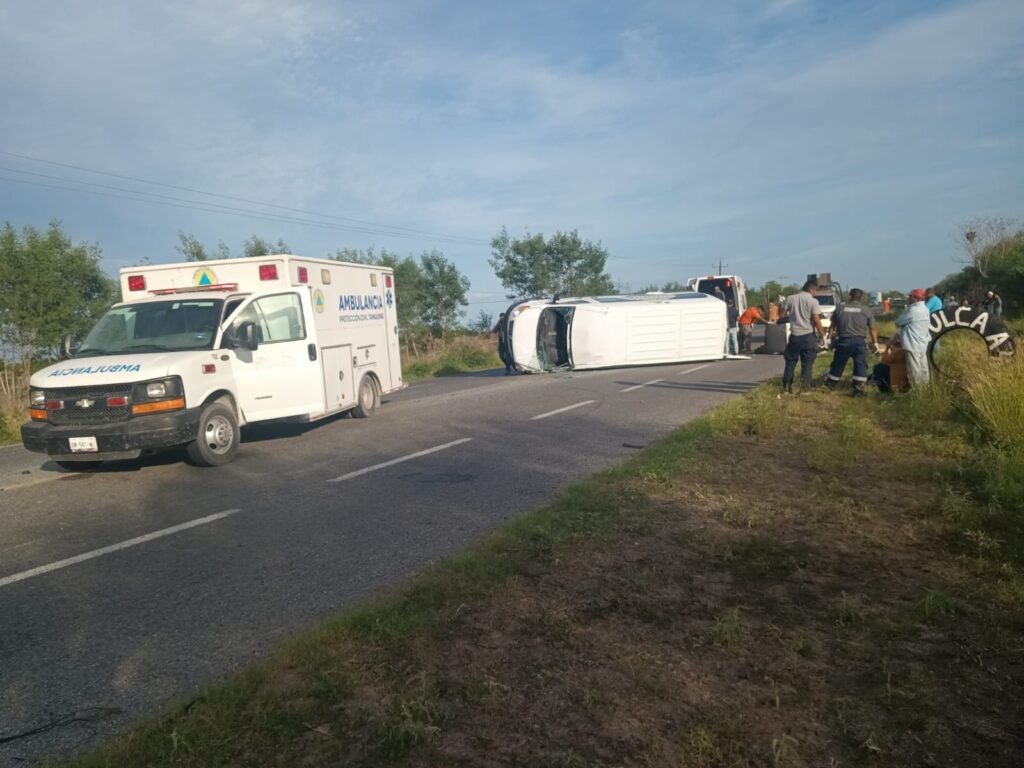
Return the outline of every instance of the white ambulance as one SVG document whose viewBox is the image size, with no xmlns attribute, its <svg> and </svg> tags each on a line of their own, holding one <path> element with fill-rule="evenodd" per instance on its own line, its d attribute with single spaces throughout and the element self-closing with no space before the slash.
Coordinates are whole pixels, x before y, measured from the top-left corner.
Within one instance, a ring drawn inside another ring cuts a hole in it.
<svg viewBox="0 0 1024 768">
<path fill-rule="evenodd" d="M 113 306 L 78 345 L 71 337 L 65 338 L 65 359 L 34 374 L 30 383 L 30 421 L 21 428 L 24 447 L 48 455 L 64 468 L 78 469 L 183 444 L 191 461 L 202 466 L 219 466 L 233 460 L 239 446 L 241 425 L 272 420 L 312 421 L 346 411 L 365 418 L 377 408 L 383 395 L 403 387 L 399 349 L 394 278 L 391 268 L 285 255 L 144 266 L 120 270 L 122 302 Z"/>
</svg>

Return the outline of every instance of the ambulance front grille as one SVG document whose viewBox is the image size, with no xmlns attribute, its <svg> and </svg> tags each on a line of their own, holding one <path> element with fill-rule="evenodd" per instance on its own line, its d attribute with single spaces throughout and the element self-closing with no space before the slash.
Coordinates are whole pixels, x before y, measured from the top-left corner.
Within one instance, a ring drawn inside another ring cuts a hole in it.
<svg viewBox="0 0 1024 768">
<path fill-rule="evenodd" d="M 133 384 L 107 385 L 100 387 L 80 387 L 46 391 L 46 400 L 63 400 L 64 408 L 49 411 L 49 420 L 52 424 L 70 426 L 104 424 L 127 420 L 130 415 L 130 400 Z M 106 400 L 111 397 L 124 397 L 129 400 L 126 406 L 109 407 Z"/>
</svg>

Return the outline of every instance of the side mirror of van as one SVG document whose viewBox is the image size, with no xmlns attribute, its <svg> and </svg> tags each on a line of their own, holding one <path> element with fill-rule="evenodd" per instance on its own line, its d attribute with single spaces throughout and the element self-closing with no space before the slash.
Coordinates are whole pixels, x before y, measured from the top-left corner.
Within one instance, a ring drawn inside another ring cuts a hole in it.
<svg viewBox="0 0 1024 768">
<path fill-rule="evenodd" d="M 66 358 L 70 357 L 75 354 L 81 345 L 74 334 L 68 334 L 63 338 L 62 347 L 63 356 Z"/>
<path fill-rule="evenodd" d="M 256 328 L 256 324 L 250 321 L 242 323 L 238 330 L 238 346 L 253 351 L 257 350 L 259 343 Z"/>
</svg>

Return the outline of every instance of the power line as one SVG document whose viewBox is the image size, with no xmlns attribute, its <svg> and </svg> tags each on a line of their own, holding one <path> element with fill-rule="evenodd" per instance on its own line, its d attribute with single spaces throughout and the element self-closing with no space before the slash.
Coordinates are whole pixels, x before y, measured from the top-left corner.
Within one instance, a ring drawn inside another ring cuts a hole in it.
<svg viewBox="0 0 1024 768">
<path fill-rule="evenodd" d="M 0 166 L 0 171 L 31 175 L 35 177 L 81 185 L 77 187 L 0 176 L 2 181 L 90 194 L 191 210 L 284 223 L 307 225 L 337 231 L 353 232 L 375 235 L 384 235 L 397 238 L 421 240 L 422 236 L 407 233 L 386 231 L 362 227 L 310 220 L 241 208 L 113 186 L 81 181 L 64 177 L 8 168 Z M 454 244 L 477 244 L 481 242 L 464 239 L 451 239 L 437 237 L 433 239 Z"/>
<path fill-rule="evenodd" d="M 355 232 L 378 235 L 386 234 L 392 237 L 419 240 L 423 238 L 412 234 L 388 233 L 351 226 L 289 218 L 240 209 L 236 211 L 224 206 L 218 206 L 221 210 L 211 207 L 216 204 L 201 204 L 193 205 L 182 203 L 149 199 L 127 194 L 121 194 L 114 192 L 106 192 L 96 189 L 85 189 L 36 181 L 0 176 L 0 181 L 22 184 L 102 196 L 208 213 L 216 213 L 243 218 L 251 218 L 283 223 L 296 223 L 336 231 Z"/>
<path fill-rule="evenodd" d="M 370 234 L 391 234 L 397 236 L 401 233 L 470 244 L 487 245 L 486 241 L 459 235 L 451 235 L 395 225 L 391 225 L 334 214 L 329 214 L 234 196 L 226 195 L 195 188 L 176 185 L 129 175 L 115 173 L 73 164 L 23 154 L 0 150 L 0 155 L 115 178 L 222 199 L 312 216 L 351 223 L 376 229 Z M 141 190 L 130 190 L 135 194 L 155 195 Z M 205 204 L 200 201 L 189 201 L 194 203 Z M 89 184 L 93 182 L 79 182 L 81 184 Z"/>
</svg>

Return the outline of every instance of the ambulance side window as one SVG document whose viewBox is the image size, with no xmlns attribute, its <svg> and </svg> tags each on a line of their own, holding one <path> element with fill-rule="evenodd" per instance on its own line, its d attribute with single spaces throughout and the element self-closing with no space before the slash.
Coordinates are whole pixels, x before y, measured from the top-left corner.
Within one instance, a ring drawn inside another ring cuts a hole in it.
<svg viewBox="0 0 1024 768">
<path fill-rule="evenodd" d="M 305 332 L 301 304 L 297 294 L 281 294 L 261 298 L 253 302 L 239 313 L 231 325 L 236 332 L 243 322 L 255 322 L 257 338 L 261 344 L 301 340 L 305 338 Z"/>
</svg>

